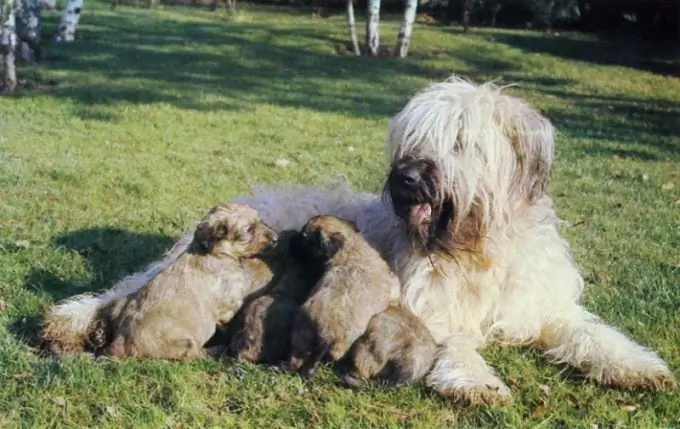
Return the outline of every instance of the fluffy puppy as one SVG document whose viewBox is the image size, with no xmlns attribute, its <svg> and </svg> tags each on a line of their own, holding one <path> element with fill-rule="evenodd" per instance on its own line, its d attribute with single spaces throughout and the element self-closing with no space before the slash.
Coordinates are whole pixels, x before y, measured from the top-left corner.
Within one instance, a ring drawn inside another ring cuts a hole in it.
<svg viewBox="0 0 680 429">
<path fill-rule="evenodd" d="M 365 241 L 354 224 L 334 216 L 322 215 L 311 218 L 302 229 L 299 256 L 305 259 L 308 266 L 324 266 L 324 272 L 298 313 L 294 325 L 291 345 L 292 351 L 288 366 L 291 371 L 299 371 L 305 379 L 313 376 L 317 362 L 328 354 L 333 362 L 342 358 L 352 344 L 365 330 L 371 317 L 387 308 L 391 301 L 399 299 L 399 281 L 379 254 Z"/>
<path fill-rule="evenodd" d="M 374 378 L 392 385 L 398 386 L 421 380 L 432 367 L 437 349 L 435 341 L 425 324 L 408 310 L 398 305 L 390 305 L 386 310 L 372 317 L 365 332 L 352 346 L 338 366 L 339 377 L 350 387 L 359 387 L 369 380 Z"/>
<path fill-rule="evenodd" d="M 300 307 L 323 272 L 320 266 L 305 266 L 304 259 L 292 255 L 300 252 L 300 234 L 297 230 L 282 231 L 279 237 L 278 247 L 279 251 L 276 257 L 279 261 L 278 266 L 283 272 L 276 276 L 270 287 L 266 289 L 266 294 L 253 297 L 244 306 L 230 325 L 228 330 L 230 354 L 240 360 L 256 363 L 275 364 L 285 359 L 290 349 L 290 338 L 294 320 Z"/>
<path fill-rule="evenodd" d="M 272 246 L 276 240 L 276 233 L 260 220 L 257 211 L 245 205 L 233 204 L 221 204 L 213 207 L 196 228 L 193 241 L 184 253 L 137 292 L 112 302 L 103 308 L 101 313 L 103 324 L 113 329 L 113 339 L 107 349 L 108 354 L 117 357 L 128 356 L 140 358 L 184 359 L 200 357 L 205 354 L 203 346 L 215 332 L 216 325 L 227 323 L 241 306 L 250 284 L 242 265 L 242 260 L 254 257 Z"/>
</svg>

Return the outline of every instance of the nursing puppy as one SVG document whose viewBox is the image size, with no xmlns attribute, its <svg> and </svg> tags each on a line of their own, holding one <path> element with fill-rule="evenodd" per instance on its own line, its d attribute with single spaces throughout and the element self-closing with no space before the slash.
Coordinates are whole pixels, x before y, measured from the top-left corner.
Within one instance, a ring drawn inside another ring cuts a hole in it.
<svg viewBox="0 0 680 429">
<path fill-rule="evenodd" d="M 279 236 L 277 257 L 282 274 L 275 279 L 264 295 L 255 296 L 246 303 L 229 327 L 229 353 L 240 360 L 256 363 L 275 364 L 285 359 L 290 351 L 290 338 L 294 320 L 300 307 L 323 272 L 320 266 L 305 266 L 305 259 L 293 255 L 300 252 L 300 232 L 291 230 L 282 232 Z"/>
<path fill-rule="evenodd" d="M 100 314 L 102 326 L 111 328 L 113 340 L 107 348 L 108 355 L 120 357 L 155 358 L 179 360 L 195 358 L 205 355 L 204 345 L 213 335 L 218 324 L 225 324 L 236 314 L 252 284 L 243 267 L 242 261 L 252 258 L 270 248 L 276 242 L 276 233 L 261 221 L 257 212 L 248 206 L 236 204 L 221 204 L 211 209 L 195 230 L 194 239 L 186 251 L 137 292 L 112 302 L 103 308 Z"/>
<path fill-rule="evenodd" d="M 399 281 L 382 258 L 364 239 L 353 224 L 334 216 L 322 215 L 311 218 L 302 229 L 299 256 L 307 261 L 306 266 L 324 266 L 324 272 L 298 313 L 293 329 L 291 357 L 288 366 L 291 371 L 299 371 L 304 378 L 312 377 L 317 363 L 328 354 L 332 361 L 338 361 L 365 330 L 372 316 L 385 310 L 391 302 L 399 298 Z"/>
<path fill-rule="evenodd" d="M 371 379 L 377 379 L 391 385 L 398 386 L 418 381 L 425 377 L 433 364 L 437 349 L 435 341 L 425 324 L 408 310 L 398 305 L 390 305 L 386 310 L 372 317 L 365 332 L 352 346 L 338 366 L 338 372 L 342 380 L 351 387 L 359 387 Z"/>
</svg>

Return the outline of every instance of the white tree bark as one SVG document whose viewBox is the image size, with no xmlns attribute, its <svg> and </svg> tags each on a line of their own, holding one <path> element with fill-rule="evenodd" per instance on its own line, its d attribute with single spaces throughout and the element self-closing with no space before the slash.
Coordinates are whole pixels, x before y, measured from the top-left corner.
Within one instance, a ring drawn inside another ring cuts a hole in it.
<svg viewBox="0 0 680 429">
<path fill-rule="evenodd" d="M 379 48 L 379 17 L 381 2 L 381 0 L 368 0 L 368 12 L 366 28 L 366 42 L 368 53 L 373 56 L 377 56 Z"/>
<path fill-rule="evenodd" d="M 41 28 L 40 5 L 39 0 L 15 0 L 16 10 L 16 32 L 20 42 L 19 55 L 22 60 L 29 61 L 39 60 L 41 56 L 40 43 Z"/>
<path fill-rule="evenodd" d="M 346 10 L 347 12 L 349 29 L 351 45 L 352 45 L 353 53 L 358 56 L 361 55 L 358 40 L 356 29 L 355 15 L 354 10 L 353 4 L 354 0 L 347 0 Z"/>
<path fill-rule="evenodd" d="M 74 40 L 77 27 L 79 22 L 82 9 L 84 4 L 84 0 L 69 0 L 67 7 L 59 25 L 55 40 L 58 42 L 70 42 Z"/>
<path fill-rule="evenodd" d="M 397 37 L 397 44 L 395 50 L 395 55 L 399 58 L 405 58 L 407 55 L 411 37 L 418 4 L 418 0 L 405 0 L 405 5 L 404 20 Z"/>
<path fill-rule="evenodd" d="M 15 54 L 17 43 L 17 39 L 15 27 L 15 9 L 14 0 L 1 0 L 0 7 L 0 92 L 11 93 L 16 89 L 17 83 L 15 64 Z"/>
</svg>

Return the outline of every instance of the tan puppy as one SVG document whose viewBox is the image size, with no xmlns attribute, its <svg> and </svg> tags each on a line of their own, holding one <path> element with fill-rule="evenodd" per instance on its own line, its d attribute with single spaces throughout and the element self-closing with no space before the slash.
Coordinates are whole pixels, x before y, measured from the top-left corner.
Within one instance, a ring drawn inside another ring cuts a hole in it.
<svg viewBox="0 0 680 429">
<path fill-rule="evenodd" d="M 417 381 L 426 376 L 433 364 L 437 348 L 434 338 L 421 320 L 406 309 L 397 305 L 390 305 L 386 310 L 372 317 L 365 332 L 352 346 L 340 363 L 339 370 L 341 379 L 351 387 L 359 387 L 370 379 L 374 378 L 395 386 L 407 384 Z"/>
<path fill-rule="evenodd" d="M 360 234 L 354 224 L 333 216 L 317 216 L 310 219 L 302 229 L 300 250 L 296 253 L 296 257 L 302 258 L 307 266 L 324 266 L 324 272 L 296 317 L 292 338 L 292 354 L 288 366 L 291 371 L 299 371 L 304 378 L 313 377 L 316 363 L 329 354 L 331 361 L 339 360 L 359 336 L 363 334 L 372 316 L 385 310 L 390 302 L 399 298 L 399 282 L 388 265 Z"/>
<path fill-rule="evenodd" d="M 114 338 L 107 350 L 111 356 L 129 356 L 141 358 L 186 359 L 199 357 L 205 354 L 203 346 L 215 332 L 216 325 L 226 323 L 236 314 L 251 286 L 251 282 L 243 268 L 242 261 L 254 257 L 271 247 L 276 242 L 276 233 L 261 221 L 257 212 L 248 206 L 236 204 L 221 204 L 214 207 L 197 226 L 193 241 L 185 252 L 138 291 L 108 304 L 101 313 L 104 326 L 111 326 Z"/>
</svg>

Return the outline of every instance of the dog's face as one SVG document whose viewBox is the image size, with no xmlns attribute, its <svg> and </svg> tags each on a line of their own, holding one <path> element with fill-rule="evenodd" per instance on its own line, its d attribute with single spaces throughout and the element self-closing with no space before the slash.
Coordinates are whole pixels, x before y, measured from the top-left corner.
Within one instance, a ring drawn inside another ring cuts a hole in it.
<svg viewBox="0 0 680 429">
<path fill-rule="evenodd" d="M 347 240 L 352 238 L 355 234 L 359 234 L 359 230 L 353 222 L 347 221 L 331 215 L 323 215 L 313 217 L 305 224 L 300 233 L 291 240 L 291 250 L 296 259 L 303 261 L 317 262 L 322 263 L 332 258 L 345 244 Z"/>
<path fill-rule="evenodd" d="M 230 203 L 223 203 L 212 208 L 197 227 L 194 236 L 194 240 L 202 251 L 220 257 L 231 257 L 236 259 L 253 257 L 271 248 L 276 244 L 277 238 L 276 232 L 261 220 L 257 211 L 246 205 Z"/>
<path fill-rule="evenodd" d="M 428 158 L 422 158 L 412 155 L 406 155 L 393 163 L 385 185 L 383 193 L 384 197 L 390 200 L 396 215 L 405 223 L 413 239 L 424 247 L 425 251 L 430 251 L 437 247 L 444 247 L 450 231 L 450 225 L 453 220 L 454 212 L 454 197 L 443 192 L 441 173 L 436 163 Z"/>
</svg>

